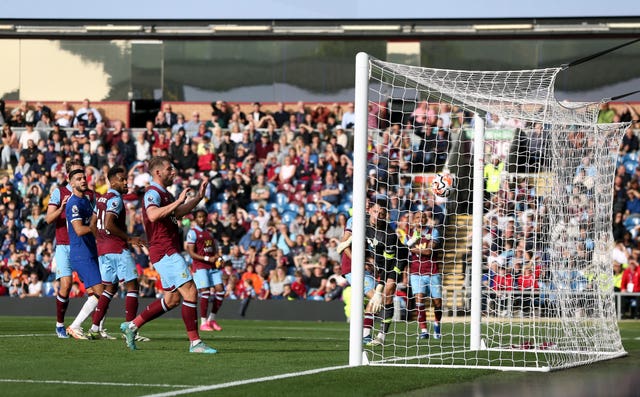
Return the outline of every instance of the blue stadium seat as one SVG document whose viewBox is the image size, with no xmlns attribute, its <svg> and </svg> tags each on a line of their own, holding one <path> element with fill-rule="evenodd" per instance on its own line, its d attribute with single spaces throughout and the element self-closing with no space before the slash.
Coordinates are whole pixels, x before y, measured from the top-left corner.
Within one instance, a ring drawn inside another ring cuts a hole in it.
<svg viewBox="0 0 640 397">
<path fill-rule="evenodd" d="M 289 225 L 295 218 L 297 214 L 295 212 L 289 211 L 285 211 L 282 215 L 282 222 L 287 225 Z"/>
<path fill-rule="evenodd" d="M 247 209 L 248 209 L 249 212 L 251 212 L 253 211 L 257 213 L 258 207 L 259 207 L 259 203 L 257 202 L 250 202 Z"/>
<path fill-rule="evenodd" d="M 630 231 L 640 224 L 640 215 L 635 214 L 637 215 L 631 215 L 624 220 L 623 224 L 628 231 Z"/>
<path fill-rule="evenodd" d="M 343 213 L 348 214 L 352 206 L 352 203 L 350 202 L 343 202 L 337 207 L 338 211 Z"/>
<path fill-rule="evenodd" d="M 270 200 L 273 201 L 275 200 L 277 191 L 277 187 L 276 184 L 269 182 L 271 183 L 267 183 L 268 188 L 269 186 L 270 194 Z"/>
<path fill-rule="evenodd" d="M 351 192 L 346 192 L 348 193 L 344 193 L 343 196 L 342 202 L 345 203 L 345 202 L 352 203 L 353 201 L 353 193 Z"/>
<path fill-rule="evenodd" d="M 315 204 L 311 203 L 307 203 L 305 206 L 305 210 L 308 216 L 310 216 L 314 214 L 317 210 L 317 206 Z"/>
<path fill-rule="evenodd" d="M 298 204 L 294 203 L 289 203 L 287 207 L 287 211 L 289 211 L 297 213 L 297 212 L 299 208 Z"/>
<path fill-rule="evenodd" d="M 275 201 L 278 206 L 278 209 L 285 209 L 287 205 L 289 202 L 288 196 L 284 193 L 281 192 L 276 194 L 276 199 Z"/>
<path fill-rule="evenodd" d="M 637 162 L 639 160 L 639 156 L 637 152 L 632 152 L 625 154 L 622 159 L 623 163 L 629 161 L 633 161 Z"/>
<path fill-rule="evenodd" d="M 628 160 L 623 162 L 627 174 L 632 174 L 634 173 L 636 168 L 638 167 L 639 163 L 636 159 L 636 161 L 632 160 Z"/>
<path fill-rule="evenodd" d="M 219 212 L 221 211 L 222 206 L 222 202 L 214 202 L 212 206 L 214 211 Z"/>
</svg>

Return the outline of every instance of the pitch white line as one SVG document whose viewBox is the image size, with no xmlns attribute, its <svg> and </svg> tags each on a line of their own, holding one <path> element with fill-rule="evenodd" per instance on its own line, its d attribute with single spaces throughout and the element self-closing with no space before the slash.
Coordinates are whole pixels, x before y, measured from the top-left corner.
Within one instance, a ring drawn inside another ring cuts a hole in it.
<svg viewBox="0 0 640 397">
<path fill-rule="evenodd" d="M 146 395 L 141 397 L 169 397 L 206 391 L 221 389 L 255 383 L 270 381 L 314 374 L 347 368 L 349 368 L 348 364 L 342 366 L 328 367 L 287 374 L 277 375 L 258 378 L 241 380 L 213 385 L 201 386 L 180 390 L 166 392 L 162 393 Z"/>
<path fill-rule="evenodd" d="M 154 387 L 177 388 L 193 388 L 195 385 L 182 385 L 160 384 L 131 383 L 102 382 L 91 382 L 56 380 L 41 380 L 19 379 L 0 379 L 0 383 L 21 383 L 44 384 L 57 384 L 80 385 L 114 386 L 132 387 Z"/>
<path fill-rule="evenodd" d="M 48 333 L 46 334 L 26 334 L 6 335 L 0 335 L 0 338 L 25 337 L 38 337 L 49 336 L 53 337 L 57 335 L 54 333 Z"/>
</svg>

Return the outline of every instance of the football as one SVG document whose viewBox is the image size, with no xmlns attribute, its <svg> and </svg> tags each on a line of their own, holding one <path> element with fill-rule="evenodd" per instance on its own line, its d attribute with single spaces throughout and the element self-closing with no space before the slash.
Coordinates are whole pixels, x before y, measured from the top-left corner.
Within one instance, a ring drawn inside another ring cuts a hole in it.
<svg viewBox="0 0 640 397">
<path fill-rule="evenodd" d="M 436 174 L 431 184 L 431 188 L 434 194 L 441 197 L 449 197 L 453 189 L 453 177 L 449 174 Z"/>
</svg>

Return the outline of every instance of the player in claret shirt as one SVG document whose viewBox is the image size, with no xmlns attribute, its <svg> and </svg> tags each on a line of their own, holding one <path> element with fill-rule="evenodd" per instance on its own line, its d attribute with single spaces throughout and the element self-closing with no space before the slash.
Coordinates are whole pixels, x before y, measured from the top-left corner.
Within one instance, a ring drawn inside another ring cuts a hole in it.
<svg viewBox="0 0 640 397">
<path fill-rule="evenodd" d="M 127 292 L 125 300 L 125 316 L 127 321 L 132 321 L 137 314 L 138 304 L 138 276 L 133 258 L 129 249 L 129 244 L 136 245 L 143 245 L 138 237 L 129 237 L 126 232 L 126 214 L 121 195 L 127 192 L 127 174 L 123 167 L 115 166 L 109 170 L 107 177 L 109 181 L 110 187 L 106 194 L 97 199 L 95 208 L 97 236 L 97 245 L 101 278 L 104 289 L 92 318 L 93 323 L 88 336 L 92 339 L 100 339 L 99 326 L 117 289 L 118 282 L 124 282 Z"/>
<path fill-rule="evenodd" d="M 194 281 L 200 294 L 200 314 L 201 320 L 200 331 L 221 331 L 222 329 L 216 321 L 215 316 L 223 302 L 225 293 L 219 268 L 223 262 L 221 258 L 217 254 L 218 250 L 213 235 L 204 227 L 207 220 L 207 211 L 200 209 L 195 211 L 194 217 L 195 225 L 188 231 L 186 239 L 186 249 L 192 259 L 192 268 Z M 208 314 L 209 303 L 212 291 L 214 287 L 215 294 L 212 304 L 211 312 Z"/>
<path fill-rule="evenodd" d="M 183 244 L 179 219 L 191 212 L 204 197 L 207 181 L 203 181 L 195 195 L 190 188 L 184 189 L 177 199 L 167 190 L 176 176 L 176 171 L 169 159 L 165 157 L 153 157 L 149 162 L 149 171 L 153 179 L 152 183 L 147 187 L 144 195 L 143 212 L 144 226 L 149 243 L 149 255 L 151 263 L 160 275 L 162 285 L 165 291 L 164 296 L 150 304 L 145 310 L 131 321 L 122 323 L 120 328 L 125 337 L 127 346 L 132 350 L 136 350 L 135 338 L 138 329 L 146 323 L 153 320 L 182 303 L 182 316 L 190 342 L 190 353 L 214 353 L 218 352 L 201 341 L 198 331 L 197 320 L 197 298 L 198 292 L 187 264 L 181 254 Z"/>
</svg>

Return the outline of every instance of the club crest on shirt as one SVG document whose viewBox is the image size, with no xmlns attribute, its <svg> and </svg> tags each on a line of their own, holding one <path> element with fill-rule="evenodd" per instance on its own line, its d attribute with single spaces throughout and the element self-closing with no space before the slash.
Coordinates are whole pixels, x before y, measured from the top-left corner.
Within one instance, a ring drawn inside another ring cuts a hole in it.
<svg viewBox="0 0 640 397">
<path fill-rule="evenodd" d="M 79 210 L 77 206 L 78 205 L 73 205 L 72 208 L 72 213 L 73 215 L 77 215 L 79 214 Z"/>
<path fill-rule="evenodd" d="M 117 202 L 113 201 L 111 205 L 111 207 L 115 209 L 116 207 L 117 209 L 117 204 L 118 206 Z"/>
</svg>

